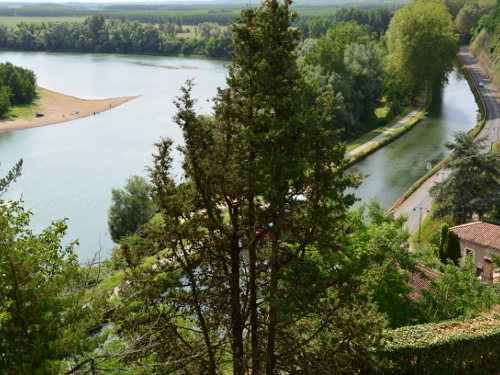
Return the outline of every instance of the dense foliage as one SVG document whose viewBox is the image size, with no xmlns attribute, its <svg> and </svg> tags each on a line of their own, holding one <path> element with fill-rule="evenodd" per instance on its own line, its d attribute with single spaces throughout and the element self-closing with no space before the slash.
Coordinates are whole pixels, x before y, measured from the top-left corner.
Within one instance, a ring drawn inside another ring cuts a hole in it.
<svg viewBox="0 0 500 375">
<path fill-rule="evenodd" d="M 146 223 L 151 219 L 152 209 L 149 193 L 151 188 L 147 182 L 143 177 L 135 176 L 128 178 L 124 189 L 112 189 L 111 204 L 109 208 L 108 221 L 108 226 L 110 235 L 113 241 L 118 242 L 120 238 L 128 234 L 132 234 L 142 225 Z"/>
<path fill-rule="evenodd" d="M 82 300 L 86 286 L 84 269 L 80 268 L 74 250 L 75 242 L 66 247 L 60 245 L 61 238 L 65 235 L 66 227 L 65 221 L 55 222 L 40 234 L 34 234 L 29 226 L 31 213 L 24 210 L 19 202 L 0 202 L 0 288 L 2 292 L 2 298 L 0 302 L 0 374 L 23 374 L 46 375 L 58 373 L 62 370 L 62 361 L 72 356 L 82 355 L 88 350 L 92 351 L 98 342 L 105 338 L 88 338 L 88 330 L 94 326 L 98 311 L 93 304 L 83 305 Z"/>
<path fill-rule="evenodd" d="M 453 264 L 458 265 L 460 261 L 461 257 L 461 253 L 460 242 L 458 235 L 452 231 L 449 230 L 449 225 L 445 223 L 442 225 L 440 233 L 440 242 L 438 250 L 438 256 L 440 260 L 444 265 L 451 261 Z"/>
<path fill-rule="evenodd" d="M 460 268 L 451 262 L 442 267 L 441 278 L 432 281 L 430 289 L 422 290 L 422 297 L 419 303 L 419 307 L 422 312 L 424 322 L 438 322 L 446 320 L 462 318 L 473 318 L 488 312 L 500 302 L 500 298 L 498 284 L 483 284 L 476 275 L 476 268 L 474 262 L 470 256 L 460 261 Z"/>
<path fill-rule="evenodd" d="M 441 218 L 449 216 L 458 223 L 462 224 L 472 220 L 475 214 L 480 218 L 489 213 L 491 209 L 500 200 L 500 171 L 497 161 L 497 154 L 492 151 L 483 154 L 484 143 L 486 138 L 474 139 L 468 134 L 464 132 L 456 132 L 454 138 L 454 142 L 448 142 L 444 144 L 449 150 L 455 153 L 455 157 L 448 163 L 447 167 L 451 172 L 445 180 L 437 183 L 430 188 L 429 192 L 437 205 L 437 209 L 433 214 L 433 218 Z"/>
<path fill-rule="evenodd" d="M 83 7 L 84 3 L 74 3 L 73 6 L 48 6 L 44 4 L 32 5 L 25 5 L 21 7 L 0 7 L 0 16 L 35 17 L 90 17 L 97 14 L 107 19 L 120 19 L 124 18 L 130 21 L 138 21 L 144 23 L 167 23 L 169 18 L 181 18 L 183 24 L 193 26 L 205 22 L 215 22 L 222 26 L 228 26 L 247 4 L 205 4 L 201 3 L 188 5 L 180 4 L 167 5 L 163 4 L 156 5 L 120 4 L 106 6 L 102 9 L 74 9 L 78 4 Z M 366 19 L 368 13 L 374 8 L 380 8 L 380 3 L 366 4 L 359 5 L 346 13 L 337 14 L 342 5 L 332 4 L 316 4 L 312 5 L 303 3 L 294 5 L 293 9 L 300 12 L 301 21 L 310 18 L 323 17 L 338 21 L 356 20 L 360 22 L 361 18 Z M 385 9 L 393 10 L 404 3 L 390 2 L 383 3 Z M 378 24 L 377 16 L 370 14 L 369 18 Z M 298 19 L 292 24 L 296 26 Z"/>
<path fill-rule="evenodd" d="M 395 374 L 436 374 L 451 375 L 460 374 L 489 375 L 497 373 L 500 366 L 500 357 L 497 352 L 500 344 L 500 321 L 498 315 L 494 314 L 472 320 L 458 321 L 451 321 L 435 324 L 430 324 L 400 328 L 396 330 L 387 331 L 386 345 L 383 350 L 377 352 L 378 356 L 385 360 L 380 372 L 365 372 L 366 374 L 381 373 L 390 375 Z"/>
<path fill-rule="evenodd" d="M 402 101 L 414 100 L 429 86 L 439 86 L 446 78 L 446 74 L 452 69 L 452 60 L 456 55 L 458 39 L 452 19 L 445 6 L 431 1 L 420 0 L 409 4 L 396 11 L 392 19 L 387 33 L 388 63 L 389 96 Z"/>
<path fill-rule="evenodd" d="M 10 62 L 0 64 L 0 117 L 4 116 L 8 113 L 11 103 L 20 104 L 27 104 L 32 102 L 36 96 L 36 77 L 33 71 L 12 65 Z"/>
<path fill-rule="evenodd" d="M 26 50 L 47 50 L 60 51 L 71 50 L 95 52 L 146 53 L 178 54 L 183 52 L 185 55 L 196 54 L 217 58 L 229 58 L 230 36 L 226 33 L 221 32 L 208 38 L 192 39 L 175 38 L 178 32 L 183 30 L 182 25 L 174 19 L 163 24 L 158 27 L 152 24 L 142 24 L 137 21 L 131 22 L 124 19 L 120 21 L 111 20 L 106 22 L 102 16 L 95 15 L 82 22 L 71 22 L 31 24 L 20 23 L 16 29 L 0 25 L 0 48 L 10 48 Z"/>
<path fill-rule="evenodd" d="M 304 40 L 300 47 L 308 79 L 308 88 L 304 97 L 306 103 L 312 104 L 318 96 L 327 91 L 335 91 L 334 105 L 340 108 L 332 122 L 332 128 L 341 129 L 346 133 L 354 133 L 372 117 L 382 95 L 382 59 L 384 52 L 371 37 L 370 26 L 360 26 L 354 20 L 344 25 L 328 29 L 326 34 L 316 41 L 309 39 Z"/>
<path fill-rule="evenodd" d="M 360 25 L 369 25 L 372 31 L 376 33 L 380 37 L 386 32 L 393 13 L 386 8 L 378 8 L 367 10 L 362 10 L 352 7 L 350 8 L 342 8 L 335 12 L 333 16 L 329 17 L 324 15 L 320 17 L 312 17 L 300 20 L 297 27 L 298 27 L 302 34 L 302 39 L 312 38 L 317 39 L 326 34 L 329 29 L 355 20 Z"/>
</svg>

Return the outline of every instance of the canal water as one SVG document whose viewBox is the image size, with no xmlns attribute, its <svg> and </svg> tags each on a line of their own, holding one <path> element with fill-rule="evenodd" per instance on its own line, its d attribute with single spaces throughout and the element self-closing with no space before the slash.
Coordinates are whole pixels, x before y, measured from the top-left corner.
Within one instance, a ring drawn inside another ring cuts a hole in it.
<svg viewBox="0 0 500 375">
<path fill-rule="evenodd" d="M 68 218 L 69 230 L 64 242 L 79 239 L 78 255 L 84 260 L 100 249 L 108 249 L 113 245 L 107 232 L 107 214 L 111 196 L 111 188 L 122 188 L 126 178 L 135 175 L 147 176 L 145 168 L 152 164 L 153 144 L 163 136 L 169 136 L 179 145 L 182 139 L 179 127 L 171 120 L 176 110 L 172 102 L 186 80 L 194 77 L 196 84 L 192 95 L 198 99 L 199 113 L 209 112 L 212 104 L 206 100 L 215 96 L 217 87 L 225 84 L 226 73 L 223 62 L 206 60 L 151 56 L 13 52 L 0 52 L 0 62 L 9 61 L 16 65 L 35 70 L 40 86 L 54 91 L 87 99 L 100 99 L 113 97 L 141 95 L 140 97 L 96 116 L 50 126 L 0 134 L 0 176 L 4 175 L 20 158 L 24 159 L 23 174 L 2 198 L 7 199 L 23 199 L 26 207 L 33 210 L 32 228 L 39 232 L 54 220 Z M 428 162 L 435 163 L 446 155 L 446 151 L 441 145 L 442 140 L 449 140 L 453 131 L 470 129 L 475 123 L 477 106 L 462 73 L 456 70 L 450 75 L 448 84 L 440 95 L 435 96 L 427 118 L 405 135 L 350 169 L 354 173 L 371 174 L 355 193 L 362 199 L 375 197 L 381 200 L 384 207 L 388 207 L 416 180 L 423 175 Z M 175 164 L 176 172 L 181 173 L 180 165 Z M 70 108 L 68 113 L 78 109 Z"/>
<path fill-rule="evenodd" d="M 383 208 L 387 208 L 400 198 L 409 187 L 427 172 L 426 167 L 429 162 L 433 166 L 450 153 L 443 145 L 443 141 L 452 141 L 454 131 L 465 131 L 474 127 L 477 122 L 478 107 L 462 71 L 456 65 L 448 78 L 448 82 L 439 93 L 435 94 L 425 119 L 421 121 L 409 131 L 393 142 L 377 151 L 349 169 L 350 173 L 369 175 L 358 189 L 353 192 L 362 200 L 369 198 L 379 199 Z"/>
</svg>

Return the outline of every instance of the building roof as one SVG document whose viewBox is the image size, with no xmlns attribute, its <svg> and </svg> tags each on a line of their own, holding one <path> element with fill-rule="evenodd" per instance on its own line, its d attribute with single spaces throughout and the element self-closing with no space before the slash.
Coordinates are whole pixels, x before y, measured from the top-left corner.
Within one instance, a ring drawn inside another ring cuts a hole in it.
<svg viewBox="0 0 500 375">
<path fill-rule="evenodd" d="M 500 226 L 495 225 L 484 222 L 478 221 L 476 222 L 469 223 L 449 228 L 458 235 L 460 239 L 475 243 L 481 245 L 500 250 Z"/>
<path fill-rule="evenodd" d="M 409 297 L 414 300 L 420 299 L 422 289 L 429 289 L 431 285 L 431 279 L 436 280 L 442 278 L 436 272 L 428 268 L 418 265 L 416 267 L 419 271 L 411 273 L 411 282 L 408 284 L 414 288 L 409 294 Z"/>
</svg>

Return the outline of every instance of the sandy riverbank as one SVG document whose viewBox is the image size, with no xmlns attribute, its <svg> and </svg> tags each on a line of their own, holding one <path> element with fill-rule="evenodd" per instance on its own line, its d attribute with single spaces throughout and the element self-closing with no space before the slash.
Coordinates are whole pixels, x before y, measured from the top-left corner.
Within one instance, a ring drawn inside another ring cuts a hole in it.
<svg viewBox="0 0 500 375">
<path fill-rule="evenodd" d="M 0 120 L 0 133 L 54 124 L 78 119 L 96 114 L 113 108 L 138 97 L 137 96 L 129 97 L 121 97 L 97 100 L 88 100 L 66 95 L 39 87 L 37 89 L 38 97 L 35 102 L 39 107 L 27 116 L 22 116 L 28 118 L 9 118 Z M 35 117 L 35 112 L 40 112 L 46 115 L 42 117 Z M 77 109 L 81 112 L 76 114 Z"/>
</svg>

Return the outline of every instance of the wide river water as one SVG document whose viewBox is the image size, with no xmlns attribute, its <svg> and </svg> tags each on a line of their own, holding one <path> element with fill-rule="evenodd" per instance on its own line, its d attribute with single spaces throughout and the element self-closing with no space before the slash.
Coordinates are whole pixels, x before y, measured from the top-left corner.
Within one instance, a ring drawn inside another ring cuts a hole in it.
<svg viewBox="0 0 500 375">
<path fill-rule="evenodd" d="M 154 144 L 164 135 L 179 143 L 181 139 L 181 132 L 172 119 L 176 109 L 172 102 L 187 79 L 194 78 L 196 84 L 192 95 L 199 99 L 198 104 L 201 113 L 209 111 L 212 105 L 205 100 L 215 96 L 217 87 L 225 84 L 224 62 L 198 59 L 128 55 L 9 52 L 0 52 L 0 62 L 10 61 L 15 65 L 34 70 L 40 86 L 58 92 L 87 99 L 98 99 L 114 97 L 140 95 L 140 97 L 96 116 L 43 127 L 0 134 L 0 176 L 4 176 L 8 169 L 22 157 L 24 161 L 22 176 L 9 189 L 2 199 L 19 199 L 21 195 L 26 207 L 33 209 L 32 227 L 39 232 L 54 220 L 68 218 L 68 235 L 64 242 L 79 239 L 80 246 L 76 250 L 82 260 L 101 248 L 109 248 L 112 244 L 107 232 L 107 213 L 111 197 L 111 188 L 123 188 L 126 178 L 135 175 L 147 176 L 146 167 L 152 164 L 151 154 L 156 151 Z M 79 108 L 68 108 L 67 113 L 72 113 Z"/>
<path fill-rule="evenodd" d="M 172 119 L 176 109 L 172 102 L 186 80 L 194 77 L 196 84 L 192 95 L 198 99 L 199 113 L 209 112 L 212 104 L 206 100 L 215 96 L 217 87 L 225 84 L 224 62 L 205 60 L 154 56 L 13 52 L 0 52 L 0 62 L 9 61 L 16 65 L 35 70 L 40 86 L 54 91 L 87 99 L 96 99 L 140 95 L 140 97 L 96 116 L 49 126 L 0 134 L 0 176 L 4 175 L 20 158 L 24 159 L 23 174 L 2 198 L 7 199 L 23 199 L 26 207 L 33 210 L 32 227 L 38 232 L 55 220 L 69 217 L 69 227 L 65 242 L 79 239 L 80 245 L 76 250 L 82 261 L 100 249 L 109 249 L 113 244 L 107 232 L 107 215 L 112 188 L 123 188 L 126 178 L 135 175 L 147 176 L 145 168 L 153 163 L 151 155 L 155 150 L 154 144 L 163 136 L 168 136 L 178 144 L 182 139 L 180 130 Z M 385 208 L 400 197 L 409 185 L 424 174 L 427 162 L 435 163 L 446 155 L 446 150 L 440 145 L 443 140 L 449 140 L 453 131 L 470 129 L 475 123 L 477 106 L 465 80 L 460 72 L 453 72 L 442 94 L 435 97 L 427 119 L 401 138 L 351 168 L 352 172 L 370 174 L 356 193 L 359 198 L 378 197 Z M 79 109 L 69 107 L 68 114 Z"/>
</svg>

